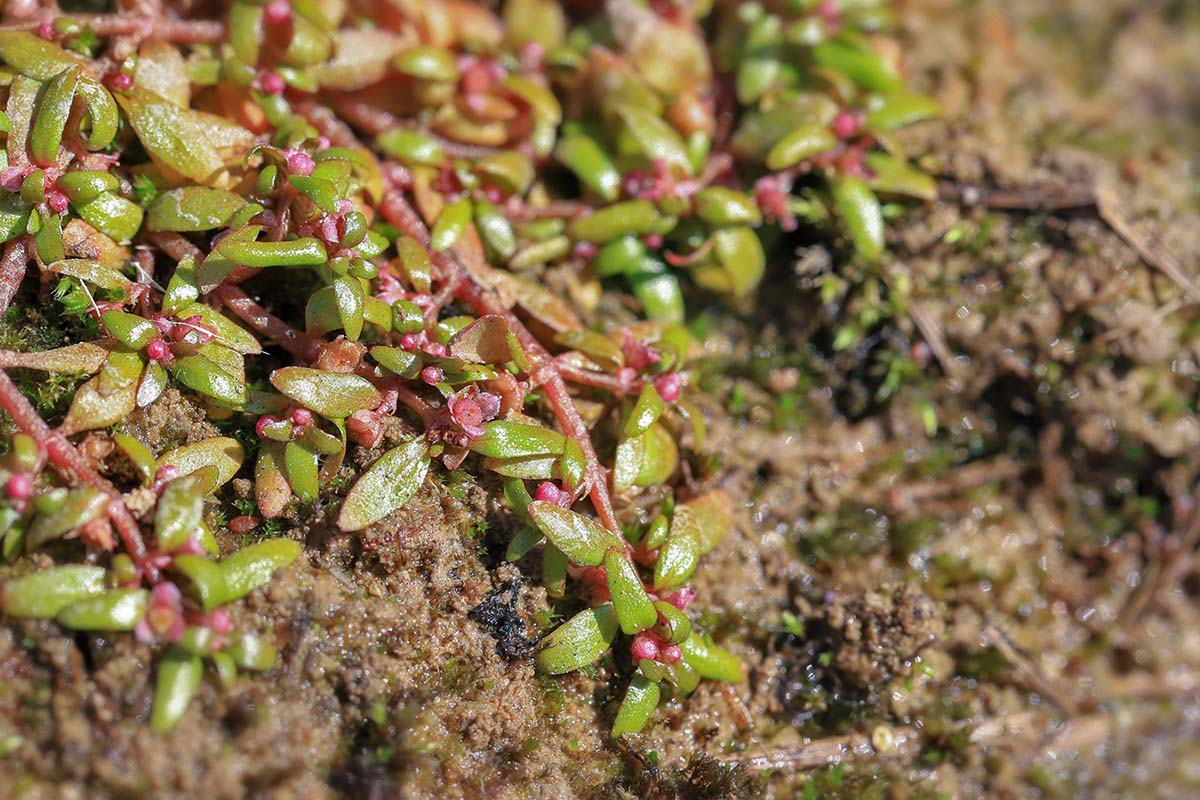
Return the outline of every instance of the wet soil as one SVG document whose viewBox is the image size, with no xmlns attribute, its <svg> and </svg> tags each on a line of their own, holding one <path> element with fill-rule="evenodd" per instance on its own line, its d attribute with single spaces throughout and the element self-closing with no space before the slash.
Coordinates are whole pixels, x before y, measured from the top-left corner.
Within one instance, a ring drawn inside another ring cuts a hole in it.
<svg viewBox="0 0 1200 800">
<path fill-rule="evenodd" d="M 1197 178 L 1200 155 L 1200 14 L 1191 2 L 988 0 L 913 0 L 899 13 L 915 82 L 940 97 L 948 117 L 907 134 L 905 146 L 943 182 L 943 201 L 902 211 L 891 227 L 893 257 L 875 273 L 850 266 L 840 245 L 796 238 L 794 261 L 775 265 L 753 315 L 713 307 L 699 322 L 707 350 L 695 382 L 711 394 L 708 465 L 740 503 L 734 529 L 696 575 L 702 623 L 750 666 L 749 681 L 732 687 L 706 682 L 688 701 L 668 700 L 648 730 L 617 748 L 607 738 L 625 665 L 610 661 L 559 680 L 537 676 L 526 647 L 552 620 L 534 565 L 502 560 L 513 526 L 491 486 L 430 483 L 410 505 L 361 536 L 333 533 L 330 502 L 346 483 L 272 533 L 305 541 L 307 555 L 238 608 L 238 625 L 275 632 L 282 650 L 276 669 L 221 691 L 212 680 L 170 736 L 149 731 L 150 653 L 130 638 L 70 637 L 49 622 L 0 626 L 0 796 L 39 798 L 172 797 L 218 798 L 925 797 L 1184 797 L 1198 793 L 1200 658 L 1197 474 L 1200 456 Z M 142 434 L 177 444 L 196 435 L 199 421 L 175 395 L 137 421 Z M 345 469 L 345 480 L 372 455 L 360 453 Z"/>
</svg>

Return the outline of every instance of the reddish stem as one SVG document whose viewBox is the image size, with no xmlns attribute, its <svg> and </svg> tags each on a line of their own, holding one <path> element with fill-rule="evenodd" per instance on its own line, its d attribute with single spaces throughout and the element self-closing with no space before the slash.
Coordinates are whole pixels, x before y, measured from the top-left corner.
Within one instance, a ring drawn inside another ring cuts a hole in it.
<svg viewBox="0 0 1200 800">
<path fill-rule="evenodd" d="M 268 312 L 239 288 L 223 284 L 211 293 L 223 306 L 263 336 L 277 343 L 294 356 L 303 360 L 311 360 L 314 349 L 320 342 L 295 328 Z"/>
<path fill-rule="evenodd" d="M 127 553 L 153 582 L 158 572 L 146 563 L 147 553 L 137 523 L 127 508 L 121 495 L 109 482 L 93 470 L 68 440 L 61 433 L 50 428 L 42 419 L 6 373 L 0 371 L 0 406 L 9 414 L 17 428 L 34 439 L 45 452 L 50 462 L 69 479 L 104 492 L 110 496 L 107 512 L 110 519 L 117 529 Z"/>
<path fill-rule="evenodd" d="M 139 40 L 153 40 L 181 44 L 219 44 L 226 40 L 226 28 L 223 22 L 215 20 L 186 20 L 163 17 L 157 18 L 141 14 L 127 13 L 108 14 L 73 14 L 69 17 L 83 26 L 92 28 L 100 37 L 131 36 Z M 53 21 L 56 15 L 43 15 L 12 24 L 0 25 L 0 30 L 34 30 L 44 22 Z"/>
</svg>

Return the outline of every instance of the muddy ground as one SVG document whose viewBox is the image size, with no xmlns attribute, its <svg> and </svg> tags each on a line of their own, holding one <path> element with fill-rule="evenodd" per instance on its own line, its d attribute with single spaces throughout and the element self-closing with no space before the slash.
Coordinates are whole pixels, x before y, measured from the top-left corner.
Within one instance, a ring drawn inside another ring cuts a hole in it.
<svg viewBox="0 0 1200 800">
<path fill-rule="evenodd" d="M 486 485 L 431 485 L 387 527 L 364 536 L 330 533 L 333 505 L 321 504 L 276 533 L 306 541 L 308 556 L 239 608 L 243 623 L 277 632 L 282 648 L 277 668 L 222 692 L 209 684 L 170 736 L 149 731 L 149 653 L 130 638 L 67 637 L 51 622 L 0 627 L 0 795 L 7 797 L 403 798 L 740 797 L 1180 797 L 1200 794 L 1200 599 L 1197 384 L 1200 343 L 1197 168 L 1200 163 L 1200 9 L 1194 3 L 1135 0 L 912 0 L 900 11 L 915 82 L 940 96 L 948 119 L 913 130 L 906 144 L 943 182 L 943 201 L 903 212 L 892 226 L 893 257 L 877 276 L 855 274 L 840 251 L 798 235 L 794 262 L 776 264 L 753 316 L 715 307 L 702 316 L 708 352 L 695 382 L 712 393 L 710 459 L 722 466 L 720 482 L 743 500 L 734 530 L 697 574 L 705 624 L 751 666 L 748 682 L 730 687 L 706 682 L 689 701 L 666 703 L 648 731 L 616 750 L 606 735 L 618 700 L 611 664 L 561 680 L 538 677 L 529 659 L 503 657 L 487 631 L 503 627 L 515 653 L 523 630 L 534 636 L 550 619 L 533 568 L 501 559 L 512 522 Z M 156 437 L 200 438 L 179 397 L 139 423 Z M 492 596 L 485 618 L 467 616 Z"/>
</svg>

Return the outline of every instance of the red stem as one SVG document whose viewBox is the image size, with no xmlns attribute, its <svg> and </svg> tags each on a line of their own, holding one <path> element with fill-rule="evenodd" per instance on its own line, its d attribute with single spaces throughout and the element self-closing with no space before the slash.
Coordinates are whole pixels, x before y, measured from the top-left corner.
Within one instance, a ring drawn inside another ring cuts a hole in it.
<svg viewBox="0 0 1200 800">
<path fill-rule="evenodd" d="M 151 580 L 155 580 L 157 573 L 146 563 L 147 553 L 137 523 L 127 508 L 121 495 L 109 482 L 93 470 L 68 440 L 61 433 L 50 428 L 42 419 L 6 373 L 0 371 L 0 406 L 9 414 L 17 428 L 34 439 L 45 452 L 50 462 L 69 479 L 104 492 L 110 496 L 107 512 L 109 518 L 117 529 L 126 550 L 137 566 L 143 569 Z"/>
<path fill-rule="evenodd" d="M 226 308 L 259 333 L 277 343 L 294 356 L 303 360 L 311 360 L 314 348 L 319 342 L 271 314 L 239 288 L 228 285 L 221 285 L 211 294 Z"/>
<path fill-rule="evenodd" d="M 215 20 L 186 20 L 170 18 L 155 18 L 141 14 L 127 13 L 107 14 L 73 14 L 69 17 L 86 27 L 90 27 L 101 37 L 133 35 L 140 40 L 150 39 L 179 44 L 219 44 L 226 40 L 226 28 L 223 22 Z M 0 26 L 0 30 L 34 30 L 43 22 L 52 21 L 56 15 L 42 15 L 31 19 Z"/>
</svg>

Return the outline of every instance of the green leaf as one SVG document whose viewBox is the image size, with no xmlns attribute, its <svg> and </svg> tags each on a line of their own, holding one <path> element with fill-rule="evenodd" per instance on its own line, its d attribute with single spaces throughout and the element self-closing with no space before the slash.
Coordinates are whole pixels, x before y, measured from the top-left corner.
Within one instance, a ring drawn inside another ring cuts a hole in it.
<svg viewBox="0 0 1200 800">
<path fill-rule="evenodd" d="M 243 355 L 252 355 L 262 353 L 262 348 L 255 336 L 214 309 L 202 303 L 192 302 L 180 306 L 175 312 L 176 319 L 183 320 L 199 315 L 201 323 L 215 331 L 217 341 L 221 345 Z"/>
<path fill-rule="evenodd" d="M 873 130 L 892 131 L 922 120 L 938 117 L 941 112 L 940 104 L 930 96 L 907 91 L 898 91 L 873 99 L 869 106 L 869 111 L 865 122 L 868 129 Z"/>
<path fill-rule="evenodd" d="M 864 47 L 857 47 L 843 40 L 828 40 L 813 47 L 811 51 L 815 62 L 819 65 L 841 72 L 859 85 L 871 91 L 890 92 L 903 88 L 903 78 L 890 63 L 877 54 Z"/>
<path fill-rule="evenodd" d="M 635 297 L 640 301 L 647 317 L 658 322 L 674 323 L 683 321 L 685 309 L 681 290 L 678 279 L 662 262 L 652 258 L 644 258 L 637 269 L 627 273 L 627 279 Z"/>
<path fill-rule="evenodd" d="M 337 521 L 338 527 L 345 531 L 360 530 L 380 520 L 406 504 L 420 488 L 428 471 L 429 461 L 427 445 L 422 437 L 405 443 L 387 452 L 362 474 L 347 494 Z"/>
<path fill-rule="evenodd" d="M 656 708 L 660 697 L 660 688 L 658 684 L 650 681 L 640 674 L 635 674 L 618 711 L 611 734 L 615 738 L 628 733 L 637 733 L 643 729 Z"/>
<path fill-rule="evenodd" d="M 869 185 L 874 191 L 893 195 L 902 195 L 928 200 L 935 200 L 938 193 L 936 181 L 930 176 L 913 167 L 905 161 L 883 153 L 873 152 L 866 155 L 866 163 L 872 174 L 868 181 Z"/>
<path fill-rule="evenodd" d="M 696 568 L 701 554 L 701 546 L 698 526 L 693 516 L 689 513 L 680 514 L 678 508 L 672 520 L 670 533 L 665 544 L 660 550 L 655 566 L 654 585 L 656 592 L 676 587 L 688 579 Z"/>
<path fill-rule="evenodd" d="M 297 440 L 286 442 L 284 452 L 285 471 L 291 489 L 300 500 L 306 502 L 314 500 L 318 497 L 320 491 L 319 470 L 319 453 Z"/>
<path fill-rule="evenodd" d="M 645 432 L 656 422 L 663 412 L 665 405 L 652 383 L 648 381 L 645 382 L 637 400 L 624 426 L 624 436 L 628 438 L 639 436 Z"/>
<path fill-rule="evenodd" d="M 657 623 L 658 615 L 653 603 L 645 589 L 635 567 L 623 551 L 613 549 L 604 554 L 603 564 L 607 577 L 608 587 L 621 629 L 626 635 L 632 635 L 652 627 Z"/>
<path fill-rule="evenodd" d="M 157 733 L 166 733 L 175 726 L 186 710 L 197 691 L 203 674 L 203 665 L 200 657 L 175 646 L 169 649 L 161 658 L 158 663 L 155 691 L 150 716 L 151 726 Z"/>
<path fill-rule="evenodd" d="M 75 630 L 116 631 L 131 631 L 145 614 L 149 594 L 148 590 L 137 588 L 122 588 L 108 591 L 102 594 L 77 601 L 66 607 L 56 615 L 56 621 L 67 628 Z"/>
<path fill-rule="evenodd" d="M 356 411 L 370 409 L 379 405 L 383 398 L 371 383 L 362 377 L 353 374 L 329 372 L 315 369 L 298 367 L 286 367 L 271 373 L 270 382 L 281 392 L 301 405 L 329 419 L 343 419 Z"/>
<path fill-rule="evenodd" d="M 364 300 L 362 283 L 360 279 L 349 275 L 344 275 L 335 279 L 332 285 L 341 326 L 350 341 L 357 341 L 362 331 L 364 319 Z"/>
<path fill-rule="evenodd" d="M 745 678 L 745 672 L 741 661 L 730 652 L 714 644 L 706 637 L 694 634 L 679 645 L 683 653 L 684 661 L 699 672 L 702 677 L 710 679 L 731 682 L 739 682 Z"/>
<path fill-rule="evenodd" d="M 224 160 L 200 123 L 192 112 L 139 87 L 135 87 L 130 91 L 116 94 L 116 100 L 125 112 L 143 147 L 156 162 L 198 183 L 206 183 L 214 179 L 225 167 Z"/>
<path fill-rule="evenodd" d="M 430 247 L 435 251 L 443 251 L 448 249 L 456 243 L 471 221 L 472 213 L 472 205 L 469 196 L 463 197 L 445 206 L 434 225 L 431 232 Z"/>
<path fill-rule="evenodd" d="M 7 616 L 14 617 L 49 619 L 54 617 L 69 605 L 85 598 L 100 594 L 105 590 L 106 571 L 99 566 L 81 565 L 66 565 L 42 570 L 7 580 L 0 587 L 0 607 Z"/>
<path fill-rule="evenodd" d="M 243 448 L 237 440 L 227 437 L 214 437 L 198 442 L 178 447 L 162 455 L 158 461 L 159 467 L 170 465 L 179 469 L 182 477 L 210 467 L 215 471 L 206 475 L 206 480 L 201 482 L 200 487 L 202 494 L 206 494 L 230 480 L 240 468 L 244 457 Z"/>
<path fill-rule="evenodd" d="M 226 603 L 229 599 L 222 568 L 218 563 L 202 556 L 191 554 L 184 554 L 174 557 L 171 568 L 181 573 L 188 579 L 188 591 L 200 600 L 203 611 L 209 611 Z"/>
<path fill-rule="evenodd" d="M 256 241 L 230 237 L 223 239 L 217 250 L 222 256 L 238 264 L 253 268 L 313 266 L 323 266 L 328 260 L 328 256 L 323 245 L 314 236 L 285 241 Z"/>
<path fill-rule="evenodd" d="M 64 71 L 85 64 L 86 60 L 78 54 L 70 52 L 28 32 L 0 30 L 0 60 L 5 62 L 18 72 L 40 81 L 49 81 Z"/>
<path fill-rule="evenodd" d="M 691 174 L 692 168 L 685 144 L 677 131 L 660 116 L 645 109 L 632 106 L 624 106 L 617 111 L 642 154 L 650 161 L 661 159 L 681 174 Z"/>
<path fill-rule="evenodd" d="M 534 523 L 550 541 L 564 553 L 572 562 L 586 566 L 597 566 L 602 563 L 606 551 L 610 549 L 623 550 L 625 543 L 622 537 L 607 529 L 591 518 L 549 502 L 533 501 L 527 508 L 528 513 Z"/>
<path fill-rule="evenodd" d="M 560 626 L 542 641 L 541 647 L 536 656 L 537 665 L 543 672 L 552 675 L 565 674 L 592 663 L 610 646 L 618 631 L 618 624 L 615 611 L 611 603 L 582 611 Z"/>
<path fill-rule="evenodd" d="M 796 165 L 805 160 L 832 149 L 838 145 L 838 139 L 827 126 L 817 123 L 805 123 L 793 129 L 775 143 L 767 155 L 766 164 L 770 170 L 784 170 Z"/>
<path fill-rule="evenodd" d="M 222 189 L 200 186 L 191 186 L 172 190 L 158 194 L 147 210 L 146 225 L 149 230 L 156 231 L 200 232 L 222 227 L 228 224 L 233 215 L 246 205 L 245 199 L 240 195 Z"/>
<path fill-rule="evenodd" d="M 642 437 L 643 443 L 643 458 L 634 484 L 641 487 L 652 487 L 666 482 L 674 472 L 678 462 L 678 448 L 672 435 L 661 423 L 654 423 Z"/>
<path fill-rule="evenodd" d="M 161 550 L 170 553 L 184 545 L 200 526 L 202 518 L 204 484 L 215 479 L 215 468 L 209 465 L 202 470 L 169 482 L 164 488 L 156 507 L 155 526 L 156 543 Z"/>
<path fill-rule="evenodd" d="M 288 539 L 270 539 L 242 549 L 223 560 L 220 565 L 226 588 L 226 603 L 239 599 L 255 589 L 269 582 L 276 571 L 290 564 L 300 555 L 302 548 L 298 542 Z"/>
<path fill-rule="evenodd" d="M 179 382 L 195 391 L 233 407 L 239 407 L 246 402 L 246 390 L 244 381 L 227 372 L 206 356 L 197 354 L 183 357 L 176 360 L 170 368 L 171 373 Z"/>
<path fill-rule="evenodd" d="M 533 425 L 502 420 L 496 420 L 485 425 L 485 433 L 471 444 L 471 450 L 488 457 L 507 459 L 552 455 L 557 456 L 562 454 L 565 446 L 565 438 L 556 431 Z"/>
<path fill-rule="evenodd" d="M 50 80 L 45 89 L 30 133 L 30 153 L 35 163 L 45 166 L 53 165 L 56 161 L 80 75 L 80 68 L 75 67 L 64 70 Z"/>
<path fill-rule="evenodd" d="M 621 174 L 609 156 L 593 138 L 584 134 L 573 134 L 562 137 L 554 151 L 555 158 L 574 173 L 580 181 L 607 202 L 611 203 L 619 197 L 621 185 Z"/>
<path fill-rule="evenodd" d="M 881 207 L 878 200 L 867 184 L 862 179 L 852 176 L 840 176 L 832 182 L 831 187 L 835 208 L 845 224 L 847 232 L 858 254 L 869 261 L 877 260 L 882 254 L 884 247 L 884 226 Z"/>
</svg>

